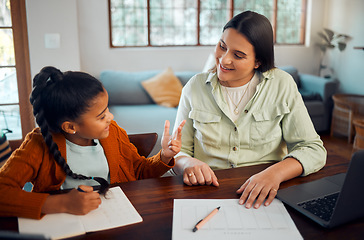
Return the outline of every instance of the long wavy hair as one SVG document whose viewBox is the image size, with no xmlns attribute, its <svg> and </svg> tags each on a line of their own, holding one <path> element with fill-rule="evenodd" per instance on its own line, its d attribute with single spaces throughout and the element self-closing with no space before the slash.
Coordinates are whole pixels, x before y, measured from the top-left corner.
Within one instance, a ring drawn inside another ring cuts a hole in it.
<svg viewBox="0 0 364 240">
<path fill-rule="evenodd" d="M 75 179 L 86 180 L 93 179 L 100 184 L 99 193 L 104 194 L 107 190 L 109 186 L 108 182 L 104 179 L 99 177 L 85 176 L 81 174 L 74 173 L 66 162 L 59 151 L 58 146 L 53 140 L 51 132 L 56 133 L 62 132 L 61 126 L 64 121 L 74 121 L 87 111 L 89 110 L 91 101 L 104 91 L 102 83 L 92 76 L 86 73 L 80 72 L 74 72 L 70 71 L 63 73 L 58 69 L 50 66 L 44 68 L 33 78 L 33 89 L 30 97 L 30 101 L 33 107 L 33 113 L 37 123 L 41 130 L 42 135 L 55 160 L 67 175 Z"/>
</svg>

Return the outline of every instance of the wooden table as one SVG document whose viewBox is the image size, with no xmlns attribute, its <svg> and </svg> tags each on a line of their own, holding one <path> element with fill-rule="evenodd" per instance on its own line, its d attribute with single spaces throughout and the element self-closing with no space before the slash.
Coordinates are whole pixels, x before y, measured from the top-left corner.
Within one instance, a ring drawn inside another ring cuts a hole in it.
<svg viewBox="0 0 364 240">
<path fill-rule="evenodd" d="M 143 218 L 143 222 L 128 226 L 98 232 L 90 233 L 72 238 L 73 239 L 126 239 L 130 240 L 135 239 L 150 239 L 167 240 L 171 239 L 172 233 L 173 205 L 173 200 L 186 198 L 193 199 L 227 199 L 240 197 L 235 192 L 245 180 L 253 174 L 258 172 L 270 165 L 268 164 L 255 166 L 215 171 L 221 185 L 219 187 L 207 186 L 190 186 L 184 185 L 181 176 L 142 180 L 126 183 L 118 184 L 122 189 Z M 350 223 L 330 230 L 321 227 L 302 215 L 287 207 L 290 214 L 302 236 L 306 239 L 364 239 L 364 218 L 355 221 Z M 327 176 L 339 173 L 346 172 L 348 165 L 348 161 L 337 156 L 331 156 L 328 160 L 326 166 L 319 172 L 306 177 L 301 177 L 282 183 L 281 188 L 321 178 Z M 17 218 L 0 218 L 0 230 L 8 230 L 17 231 Z"/>
</svg>

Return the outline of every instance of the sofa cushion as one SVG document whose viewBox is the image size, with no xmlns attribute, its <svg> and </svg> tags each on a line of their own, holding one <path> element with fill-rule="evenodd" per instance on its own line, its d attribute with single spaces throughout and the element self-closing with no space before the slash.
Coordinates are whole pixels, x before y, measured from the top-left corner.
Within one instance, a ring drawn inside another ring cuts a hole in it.
<svg viewBox="0 0 364 240">
<path fill-rule="evenodd" d="M 103 71 L 100 75 L 100 80 L 103 84 L 109 95 L 109 105 L 131 105 L 150 104 L 154 104 L 152 99 L 144 89 L 141 84 L 141 82 L 154 76 L 158 74 L 161 71 L 150 71 L 136 72 L 114 71 Z"/>
<path fill-rule="evenodd" d="M 285 66 L 281 67 L 278 67 L 281 69 L 290 74 L 293 78 L 296 83 L 298 88 L 300 88 L 300 80 L 297 68 L 296 68 L 292 66 Z"/>
<path fill-rule="evenodd" d="M 169 107 L 174 107 L 178 106 L 179 101 L 182 89 L 182 85 L 180 81 L 174 74 L 172 68 L 167 68 L 166 70 L 147 80 L 141 82 L 142 85 L 151 97 L 153 101 L 162 106 Z"/>
</svg>

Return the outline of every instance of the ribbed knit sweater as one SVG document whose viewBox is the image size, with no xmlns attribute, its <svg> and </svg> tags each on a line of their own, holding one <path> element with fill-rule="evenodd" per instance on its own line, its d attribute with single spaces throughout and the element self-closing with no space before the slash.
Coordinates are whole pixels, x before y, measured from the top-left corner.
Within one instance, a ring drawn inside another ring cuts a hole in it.
<svg viewBox="0 0 364 240">
<path fill-rule="evenodd" d="M 6 163 L 0 170 L 0 216 L 13 216 L 39 219 L 43 216 L 41 210 L 49 191 L 59 190 L 65 180 L 66 176 L 63 170 L 56 162 L 49 150 L 42 136 L 39 128 L 36 128 L 28 134 L 20 147 L 14 151 Z M 161 161 L 161 152 L 152 157 L 148 158 L 139 155 L 136 148 L 129 140 L 126 131 L 120 127 L 113 121 L 110 126 L 109 137 L 99 140 L 104 150 L 108 162 L 110 174 L 110 183 L 126 182 L 141 179 L 156 177 L 160 176 L 174 166 L 176 160 L 172 159 L 168 165 Z M 63 133 L 52 134 L 55 144 L 56 142 L 62 155 L 66 160 L 66 142 Z M 27 192 L 22 189 L 26 182 L 32 182 L 34 186 L 32 192 Z"/>
</svg>

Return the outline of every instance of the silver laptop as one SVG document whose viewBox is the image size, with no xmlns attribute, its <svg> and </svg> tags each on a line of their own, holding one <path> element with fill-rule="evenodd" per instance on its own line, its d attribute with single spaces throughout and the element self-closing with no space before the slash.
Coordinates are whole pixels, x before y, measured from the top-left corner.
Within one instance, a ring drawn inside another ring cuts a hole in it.
<svg viewBox="0 0 364 240">
<path fill-rule="evenodd" d="M 321 179 L 306 183 L 289 187 L 278 191 L 277 198 L 286 204 L 295 209 L 319 224 L 328 228 L 334 227 L 364 216 L 364 204 L 363 206 L 364 192 L 363 188 L 364 184 L 364 150 L 353 153 L 347 173 L 343 173 L 327 177 Z"/>
</svg>

